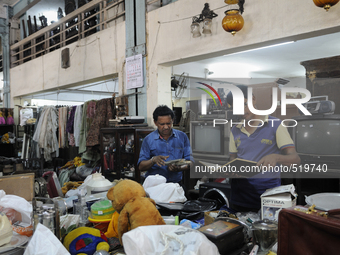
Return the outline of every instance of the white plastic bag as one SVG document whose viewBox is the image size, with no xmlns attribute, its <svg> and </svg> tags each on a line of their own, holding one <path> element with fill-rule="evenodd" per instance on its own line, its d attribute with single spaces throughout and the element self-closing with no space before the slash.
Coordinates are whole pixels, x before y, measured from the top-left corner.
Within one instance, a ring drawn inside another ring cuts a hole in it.
<svg viewBox="0 0 340 255">
<path fill-rule="evenodd" d="M 52 233 L 50 229 L 39 223 L 38 223 L 37 227 L 33 235 L 33 236 L 25 250 L 25 251 L 24 255 L 70 255 L 70 254 L 67 250 L 54 234 Z"/>
<path fill-rule="evenodd" d="M 30 224 L 31 222 L 32 205 L 23 198 L 15 195 L 5 195 L 1 192 L 2 196 L 0 199 L 0 206 L 5 208 L 9 208 L 13 209 L 18 212 L 21 213 L 22 221 L 21 219 L 22 222 Z"/>
<path fill-rule="evenodd" d="M 31 118 L 33 118 L 33 109 L 29 108 L 25 108 L 27 109 L 21 109 L 20 112 L 20 126 L 24 126 L 25 125 L 27 120 Z"/>
<path fill-rule="evenodd" d="M 70 226 L 75 225 L 77 227 L 79 226 L 80 216 L 81 215 L 77 215 L 70 214 L 66 215 L 60 216 L 60 228 L 64 228 L 66 231 Z"/>
<path fill-rule="evenodd" d="M 164 176 L 157 174 L 155 175 L 151 175 L 146 178 L 143 184 L 143 188 L 145 189 L 156 186 L 160 184 L 166 183 L 166 178 Z"/>
<path fill-rule="evenodd" d="M 209 240 L 207 238 L 204 234 L 198 231 L 180 226 L 170 225 L 157 225 L 155 226 L 142 226 L 125 233 L 122 238 L 125 252 L 128 255 L 152 255 L 156 254 L 165 255 L 175 254 L 184 255 L 195 255 L 193 254 L 202 255 L 218 255 L 219 253 L 216 245 Z"/>
<path fill-rule="evenodd" d="M 166 183 L 166 178 L 160 175 L 155 175 L 153 176 L 148 176 L 145 181 L 143 185 L 143 186 L 145 190 L 153 200 L 157 203 L 162 202 L 162 203 L 177 202 L 184 202 L 188 199 L 185 197 L 185 193 L 182 187 L 177 183 Z"/>
</svg>

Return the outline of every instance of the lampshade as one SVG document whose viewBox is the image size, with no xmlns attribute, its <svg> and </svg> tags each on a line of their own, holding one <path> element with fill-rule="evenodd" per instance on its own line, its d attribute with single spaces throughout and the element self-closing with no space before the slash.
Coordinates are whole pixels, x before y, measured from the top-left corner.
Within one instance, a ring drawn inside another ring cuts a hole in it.
<svg viewBox="0 0 340 255">
<path fill-rule="evenodd" d="M 193 38 L 196 38 L 201 36 L 200 30 L 200 26 L 198 22 L 193 22 L 191 25 L 191 33 L 193 34 Z"/>
<path fill-rule="evenodd" d="M 227 10 L 225 13 L 226 16 L 223 18 L 222 22 L 222 26 L 225 31 L 229 32 L 233 35 L 235 35 L 235 33 L 239 31 L 243 28 L 244 24 L 244 20 L 242 16 L 237 9 L 230 9 L 232 10 Z"/>
<path fill-rule="evenodd" d="M 239 2 L 239 0 L 225 0 L 224 2 L 229 5 L 236 4 L 240 3 Z"/>
<path fill-rule="evenodd" d="M 338 0 L 313 0 L 314 4 L 319 7 L 321 7 L 325 9 L 327 12 L 330 8 L 330 7 L 338 3 L 340 1 Z"/>
<path fill-rule="evenodd" d="M 209 18 L 205 18 L 203 22 L 203 29 L 202 33 L 205 34 L 211 34 L 211 30 L 212 20 Z"/>
</svg>

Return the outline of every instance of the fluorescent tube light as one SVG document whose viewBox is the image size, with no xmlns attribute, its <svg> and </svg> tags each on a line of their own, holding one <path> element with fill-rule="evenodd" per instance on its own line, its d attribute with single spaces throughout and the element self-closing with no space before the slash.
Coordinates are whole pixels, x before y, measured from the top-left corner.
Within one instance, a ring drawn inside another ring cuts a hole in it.
<svg viewBox="0 0 340 255">
<path fill-rule="evenodd" d="M 249 52 L 259 50 L 265 49 L 273 47 L 285 45 L 289 44 L 294 43 L 294 41 L 290 41 L 288 42 L 287 42 L 276 44 L 271 45 L 258 48 L 256 48 L 248 50 L 237 52 L 229 54 L 224 55 L 224 56 L 228 56 L 237 54 Z"/>
</svg>

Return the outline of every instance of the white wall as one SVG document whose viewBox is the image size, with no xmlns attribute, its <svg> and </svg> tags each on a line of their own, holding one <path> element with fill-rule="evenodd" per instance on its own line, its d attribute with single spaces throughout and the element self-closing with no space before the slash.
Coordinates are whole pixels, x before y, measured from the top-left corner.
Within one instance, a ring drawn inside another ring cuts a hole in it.
<svg viewBox="0 0 340 255">
<path fill-rule="evenodd" d="M 122 95 L 122 84 L 124 75 L 125 49 L 125 22 L 121 22 L 114 26 L 66 46 L 70 49 L 70 67 L 66 69 L 61 68 L 61 52 L 62 48 L 18 66 L 11 69 L 10 74 L 11 94 L 12 98 L 24 95 L 36 93 L 46 90 L 54 90 L 58 88 L 73 86 L 92 81 L 101 80 L 105 77 L 107 79 L 112 78 L 114 74 L 118 73 L 120 91 L 118 92 Z"/>
<path fill-rule="evenodd" d="M 148 13 L 147 20 L 147 27 L 148 57 L 147 61 L 148 79 L 147 95 L 153 99 L 147 101 L 147 112 L 150 117 L 154 109 L 159 104 L 166 104 L 171 107 L 170 80 L 171 70 L 168 66 L 180 64 L 248 49 L 291 40 L 298 40 L 340 31 L 340 24 L 338 20 L 340 16 L 340 6 L 336 5 L 327 12 L 321 8 L 316 7 L 312 0 L 300 0 L 270 1 L 266 0 L 246 1 L 243 16 L 245 23 L 243 29 L 234 36 L 224 31 L 221 25 L 224 16 L 224 11 L 228 9 L 224 1 L 202 0 L 181 0 Z M 212 35 L 203 35 L 198 38 L 192 38 L 190 28 L 192 17 L 200 14 L 206 2 L 210 3 L 210 9 L 219 15 L 213 19 Z M 148 123 L 152 122 L 149 116 Z"/>
<path fill-rule="evenodd" d="M 300 0 L 270 1 L 266 0 L 246 1 L 243 17 L 245 21 L 244 28 L 234 36 L 224 31 L 221 26 L 221 22 L 224 16 L 224 11 L 228 9 L 224 1 L 210 0 L 181 0 L 147 13 L 147 63 L 147 117 L 148 123 L 152 124 L 151 115 L 157 105 L 164 104 L 171 106 L 171 66 L 253 48 L 283 42 L 289 40 L 298 40 L 340 31 L 340 4 L 333 7 L 327 12 L 321 8 L 316 7 L 312 0 Z M 60 61 L 61 49 L 43 56 L 11 69 L 11 97 L 17 97 L 43 91 L 82 83 L 118 73 L 120 94 L 124 91 L 125 31 L 125 21 L 114 26 L 70 45 L 71 65 L 68 69 L 62 69 Z M 200 14 L 206 2 L 210 3 L 210 8 L 219 15 L 213 19 L 212 35 L 203 35 L 198 38 L 192 38 L 190 31 L 192 17 Z"/>
</svg>

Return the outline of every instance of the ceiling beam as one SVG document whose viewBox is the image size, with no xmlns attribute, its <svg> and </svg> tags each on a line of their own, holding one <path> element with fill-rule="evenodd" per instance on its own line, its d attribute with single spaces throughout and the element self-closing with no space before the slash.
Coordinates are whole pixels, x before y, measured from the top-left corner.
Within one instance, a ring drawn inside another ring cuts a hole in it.
<svg viewBox="0 0 340 255">
<path fill-rule="evenodd" d="M 12 18 L 17 19 L 18 19 L 24 14 L 25 14 L 27 10 L 28 10 L 35 5 L 41 1 L 42 0 L 33 0 L 32 2 L 28 4 L 23 8 L 21 10 L 14 14 Z M 16 9 L 15 6 L 14 9 Z"/>
</svg>

